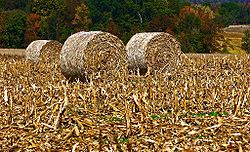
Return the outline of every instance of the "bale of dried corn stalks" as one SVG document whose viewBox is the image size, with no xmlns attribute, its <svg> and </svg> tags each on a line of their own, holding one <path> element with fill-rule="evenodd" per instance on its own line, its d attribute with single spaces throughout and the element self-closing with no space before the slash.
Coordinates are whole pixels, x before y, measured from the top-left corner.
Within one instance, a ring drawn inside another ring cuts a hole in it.
<svg viewBox="0 0 250 152">
<path fill-rule="evenodd" d="M 59 57 L 62 46 L 62 44 L 61 43 L 57 41 L 47 40 L 38 40 L 34 41 L 26 48 L 25 53 L 26 60 L 34 62 L 44 61 L 47 62 L 57 62 L 59 61 Z"/>
<path fill-rule="evenodd" d="M 179 64 L 181 59 L 180 57 L 182 53 L 181 50 L 179 42 L 171 35 L 167 33 L 159 32 L 154 32 L 150 33 L 138 33 L 132 37 L 126 46 L 126 50 L 128 55 L 128 65 L 129 69 L 136 71 L 138 69 L 139 69 L 141 74 L 145 74 L 147 71 L 148 67 L 159 72 L 168 72 L 171 70 L 176 68 Z"/>
<path fill-rule="evenodd" d="M 110 75 L 124 68 L 127 64 L 127 56 L 124 45 L 120 39 L 110 33 L 98 31 L 84 32 L 83 31 L 72 35 L 65 42 L 62 49 L 60 57 L 61 67 L 62 74 L 67 78 L 72 79 L 78 78 L 83 81 L 86 81 L 90 74 L 103 73 Z"/>
</svg>

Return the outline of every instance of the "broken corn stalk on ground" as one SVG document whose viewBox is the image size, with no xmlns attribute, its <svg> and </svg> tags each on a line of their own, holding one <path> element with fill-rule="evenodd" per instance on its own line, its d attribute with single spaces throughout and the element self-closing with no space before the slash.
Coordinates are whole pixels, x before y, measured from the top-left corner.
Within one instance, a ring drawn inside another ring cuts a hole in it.
<svg viewBox="0 0 250 152">
<path fill-rule="evenodd" d="M 105 81 L 105 72 L 101 77 L 97 74 L 92 77 L 90 83 L 74 82 L 69 84 L 61 73 L 59 65 L 42 63 L 34 64 L 26 62 L 24 58 L 13 56 L 0 56 L 0 150 L 5 151 L 246 151 L 250 150 L 249 141 L 250 123 L 250 107 L 249 103 L 250 83 L 250 61 L 249 56 L 225 56 L 221 55 L 207 56 L 190 55 L 183 57 L 181 66 L 167 74 L 152 75 L 148 74 L 144 76 L 128 75 L 125 70 L 114 75 L 112 81 Z"/>
</svg>

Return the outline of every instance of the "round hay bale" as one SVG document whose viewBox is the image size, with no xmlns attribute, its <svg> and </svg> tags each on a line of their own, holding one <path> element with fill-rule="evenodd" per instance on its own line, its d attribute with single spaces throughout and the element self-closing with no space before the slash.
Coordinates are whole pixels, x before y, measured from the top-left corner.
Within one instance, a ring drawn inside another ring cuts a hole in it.
<svg viewBox="0 0 250 152">
<path fill-rule="evenodd" d="M 62 74 L 67 78 L 73 79 L 78 78 L 82 81 L 86 81 L 89 77 L 90 74 L 102 73 L 109 74 L 107 75 L 113 74 L 127 66 L 127 56 L 124 45 L 120 39 L 110 33 L 98 31 L 93 31 L 89 32 L 79 32 L 70 36 L 65 42 L 62 48 L 61 55 L 60 54 L 61 68 Z"/>
<path fill-rule="evenodd" d="M 26 60 L 34 62 L 44 61 L 45 62 L 59 62 L 60 50 L 61 52 L 62 45 L 60 42 L 51 40 L 37 40 L 30 43 L 30 45 L 26 48 L 25 52 Z"/>
<path fill-rule="evenodd" d="M 145 74 L 147 71 L 148 67 L 159 72 L 168 72 L 173 69 L 175 69 L 178 65 L 181 59 L 180 58 L 181 54 L 182 54 L 179 42 L 171 35 L 167 33 L 159 32 L 154 32 L 150 33 L 138 33 L 132 37 L 129 41 L 126 46 L 126 50 L 128 55 L 128 68 L 134 71 L 138 70 L 139 69 L 141 74 Z"/>
</svg>

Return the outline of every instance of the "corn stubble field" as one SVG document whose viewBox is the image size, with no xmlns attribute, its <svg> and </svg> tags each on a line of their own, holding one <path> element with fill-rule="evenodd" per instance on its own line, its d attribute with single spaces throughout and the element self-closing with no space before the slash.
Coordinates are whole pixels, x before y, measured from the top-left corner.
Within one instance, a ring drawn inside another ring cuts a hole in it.
<svg viewBox="0 0 250 152">
<path fill-rule="evenodd" d="M 209 56 L 199 56 L 195 55 L 183 56 L 181 66 L 167 74 L 148 74 L 144 76 L 128 75 L 127 69 L 113 76 L 112 81 L 105 79 L 105 74 L 93 76 L 91 83 L 74 82 L 68 83 L 60 71 L 60 65 L 42 62 L 35 64 L 27 62 L 23 57 L 0 55 L 0 62 L 0 147 L 1 151 L 241 151 L 250 150 L 250 123 L 250 108 L 249 104 L 250 96 L 250 61 L 249 56 L 223 56 L 219 55 Z"/>
</svg>

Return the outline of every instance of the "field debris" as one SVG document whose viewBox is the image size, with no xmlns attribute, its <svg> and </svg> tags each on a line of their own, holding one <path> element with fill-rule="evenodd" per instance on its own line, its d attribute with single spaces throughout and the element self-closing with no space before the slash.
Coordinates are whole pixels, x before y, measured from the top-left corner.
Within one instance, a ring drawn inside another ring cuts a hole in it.
<svg viewBox="0 0 250 152">
<path fill-rule="evenodd" d="M 0 55 L 0 150 L 5 151 L 249 151 L 250 131 L 250 61 L 249 56 L 188 56 L 182 59 L 180 68 L 176 71 L 171 71 L 167 74 L 141 76 L 137 75 L 127 75 L 123 73 L 117 73 L 111 81 L 97 75 L 90 83 L 75 82 L 69 83 L 60 72 L 60 67 L 53 64 L 44 63 L 33 64 L 20 57 Z"/>
</svg>

